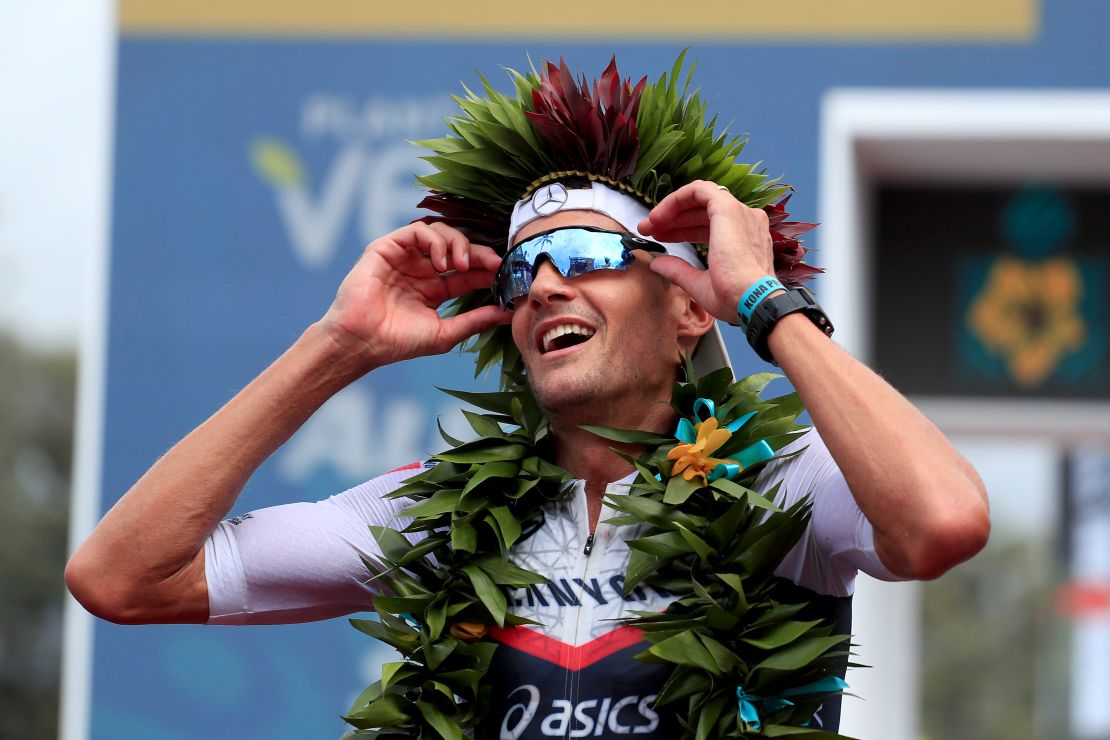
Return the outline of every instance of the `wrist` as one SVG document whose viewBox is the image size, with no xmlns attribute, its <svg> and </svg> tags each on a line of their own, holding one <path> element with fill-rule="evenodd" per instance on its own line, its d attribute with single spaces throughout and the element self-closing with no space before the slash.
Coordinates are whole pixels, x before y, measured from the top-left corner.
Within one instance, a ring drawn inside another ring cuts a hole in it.
<svg viewBox="0 0 1110 740">
<path fill-rule="evenodd" d="M 763 301 L 773 296 L 778 295 L 785 291 L 785 287 L 773 275 L 764 275 L 744 283 L 744 288 L 736 302 L 736 311 L 737 319 L 736 324 L 746 331 L 751 321 L 753 313 Z"/>
<path fill-rule="evenodd" d="M 797 332 L 809 332 L 815 328 L 814 323 L 802 314 L 798 312 L 784 316 L 772 326 L 767 335 L 767 343 L 769 354 L 773 357 L 778 358 L 777 352 L 783 349 L 785 343 L 789 337 Z M 775 365 L 780 364 L 776 358 Z"/>
<path fill-rule="evenodd" d="M 329 320 L 325 317 L 309 326 L 294 345 L 306 351 L 312 363 L 319 366 L 320 372 L 338 385 L 343 386 L 388 363 L 381 360 L 375 355 L 367 341 Z"/>
<path fill-rule="evenodd" d="M 775 361 L 769 342 L 772 335 L 780 322 L 788 319 L 797 325 L 797 318 L 804 317 L 827 336 L 832 336 L 833 326 L 810 292 L 802 288 L 796 288 L 765 299 L 756 306 L 746 330 L 746 336 L 750 344 L 760 358 L 772 364 L 779 364 Z"/>
</svg>

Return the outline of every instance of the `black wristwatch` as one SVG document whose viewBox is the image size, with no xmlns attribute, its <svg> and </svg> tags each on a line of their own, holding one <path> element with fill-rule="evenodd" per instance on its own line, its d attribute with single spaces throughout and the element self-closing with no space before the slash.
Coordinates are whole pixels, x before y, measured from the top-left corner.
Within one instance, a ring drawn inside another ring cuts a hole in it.
<svg viewBox="0 0 1110 740">
<path fill-rule="evenodd" d="M 797 312 L 802 312 L 820 329 L 828 336 L 832 335 L 834 328 L 825 313 L 808 290 L 802 287 L 787 290 L 783 293 L 765 299 L 758 304 L 754 310 L 746 331 L 747 340 L 760 358 L 772 364 L 776 364 L 768 348 L 768 338 L 773 328 L 784 316 Z"/>
</svg>

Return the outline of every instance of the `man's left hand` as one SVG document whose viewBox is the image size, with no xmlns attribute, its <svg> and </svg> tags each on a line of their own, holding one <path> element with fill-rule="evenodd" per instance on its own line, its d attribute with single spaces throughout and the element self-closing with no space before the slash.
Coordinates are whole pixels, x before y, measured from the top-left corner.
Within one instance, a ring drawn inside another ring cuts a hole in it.
<svg viewBox="0 0 1110 740">
<path fill-rule="evenodd" d="M 700 271 L 674 256 L 658 256 L 651 262 L 651 269 L 687 291 L 698 303 L 719 319 L 729 323 L 737 322 L 737 303 L 746 290 L 758 280 L 774 275 L 772 243 L 766 212 L 743 204 L 724 188 L 708 181 L 695 181 L 684 186 L 664 198 L 638 226 L 640 233 L 660 241 L 702 243 L 709 244 L 708 270 Z"/>
</svg>

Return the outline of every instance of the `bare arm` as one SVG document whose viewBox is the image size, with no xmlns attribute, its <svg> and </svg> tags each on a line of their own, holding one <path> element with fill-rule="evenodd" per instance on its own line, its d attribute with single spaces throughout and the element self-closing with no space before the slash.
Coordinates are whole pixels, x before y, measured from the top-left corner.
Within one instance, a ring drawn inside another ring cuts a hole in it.
<svg viewBox="0 0 1110 740">
<path fill-rule="evenodd" d="M 828 339 L 803 315 L 789 315 L 778 323 L 769 336 L 769 349 L 800 395 L 860 506 L 874 528 L 876 548 L 883 563 L 896 576 L 932 579 L 981 550 L 990 531 L 986 491 L 977 473 L 930 421 L 887 382 Z M 735 321 L 737 301 L 751 284 L 773 273 L 771 245 L 766 214 L 746 206 L 710 182 L 696 182 L 685 186 L 663 200 L 640 226 L 640 231 L 668 241 L 709 242 L 711 269 L 702 273 L 674 258 L 658 258 L 651 267 L 682 287 L 720 320 Z"/>
<path fill-rule="evenodd" d="M 66 565 L 66 584 L 76 598 L 94 614 L 120 623 L 205 622 L 209 614 L 204 569 L 204 541 L 232 506 L 252 473 L 334 394 L 372 369 L 408 358 L 445 352 L 464 338 L 506 319 L 501 310 L 487 306 L 450 319 L 440 319 L 435 309 L 449 298 L 489 284 L 500 260 L 491 249 L 472 245 L 458 232 L 440 225 L 411 224 L 371 244 L 343 283 L 325 317 L 308 328 L 294 345 L 220 410 L 171 449 L 112 508 Z"/>
<path fill-rule="evenodd" d="M 953 447 L 933 423 L 883 379 L 831 341 L 805 317 L 797 314 L 784 317 L 770 335 L 770 350 L 799 393 L 860 506 L 874 527 L 876 550 L 887 569 L 902 577 L 932 579 L 977 553 L 985 545 L 989 530 L 989 511 L 986 490 L 976 471 Z"/>
</svg>

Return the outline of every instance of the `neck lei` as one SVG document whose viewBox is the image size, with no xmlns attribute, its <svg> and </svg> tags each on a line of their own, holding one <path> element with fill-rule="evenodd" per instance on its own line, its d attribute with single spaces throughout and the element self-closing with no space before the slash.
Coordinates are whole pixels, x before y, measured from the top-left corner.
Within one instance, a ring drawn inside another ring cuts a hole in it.
<svg viewBox="0 0 1110 740">
<path fill-rule="evenodd" d="M 796 393 L 763 400 L 760 393 L 777 376 L 766 372 L 735 381 L 727 369 L 696 379 L 688 362 L 685 381 L 675 384 L 670 402 L 680 420 L 673 435 L 589 426 L 583 428 L 611 441 L 636 445 L 642 452 L 635 456 L 618 452 L 638 471 L 628 494 L 606 496 L 610 523 L 636 527 L 624 583 L 626 595 L 643 582 L 662 587 L 679 597 L 662 613 L 638 613 L 626 622 L 639 628 L 649 647 L 636 658 L 673 665 L 671 676 L 657 696 L 656 710 L 675 712 L 691 737 L 758 737 L 841 738 L 807 726 L 823 700 L 847 687 L 839 677 L 848 654 L 849 635 L 834 634 L 831 624 L 807 615 L 809 601 L 782 587 L 772 572 L 801 536 L 810 518 L 808 499 L 784 509 L 775 504 L 777 485 L 763 493 L 750 489 L 762 464 L 805 430 L 794 422 L 803 409 Z M 479 439 L 463 443 L 440 430 L 450 449 L 433 457 L 438 464 L 412 478 L 392 495 L 414 501 L 401 513 L 414 519 L 404 530 L 370 527 L 384 555 L 379 563 L 366 563 L 384 594 L 373 599 L 378 620 L 351 620 L 354 627 L 396 648 L 404 660 L 383 665 L 382 678 L 359 695 L 344 719 L 355 728 L 347 737 L 413 737 L 461 739 L 465 730 L 477 727 L 485 715 L 484 680 L 497 644 L 486 634 L 488 627 L 529 623 L 509 610 L 503 589 L 546 583 L 546 577 L 514 565 L 510 555 L 526 524 L 546 505 L 565 497 L 571 474 L 549 462 L 548 422 L 525 384 L 516 377 L 505 391 L 491 393 L 447 392 L 485 413 L 463 412 Z"/>
</svg>

